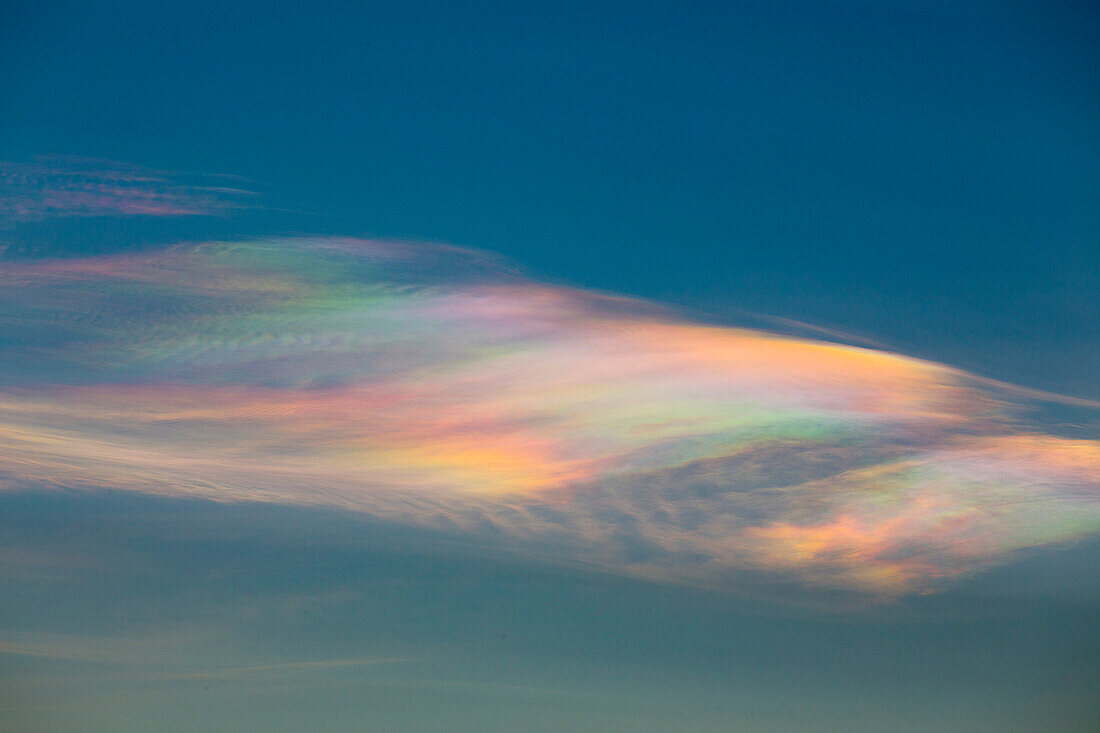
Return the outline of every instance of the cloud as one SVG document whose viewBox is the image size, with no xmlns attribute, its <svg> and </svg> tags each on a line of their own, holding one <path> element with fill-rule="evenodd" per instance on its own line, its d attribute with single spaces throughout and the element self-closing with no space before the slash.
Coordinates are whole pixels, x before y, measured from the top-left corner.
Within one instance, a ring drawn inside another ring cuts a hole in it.
<svg viewBox="0 0 1100 733">
<path fill-rule="evenodd" d="M 208 216 L 251 205 L 256 194 L 239 186 L 240 179 L 222 176 L 219 180 L 207 176 L 203 182 L 185 174 L 147 169 L 119 162 L 74 157 L 52 156 L 38 158 L 26 163 L 0 161 L 0 224 L 24 221 L 34 221 L 57 217 L 120 216 L 178 217 L 185 216 Z"/>
<path fill-rule="evenodd" d="M 112 637 L 0 630 L 0 656 L 9 655 L 58 662 L 77 662 L 98 665 L 117 665 L 142 668 L 155 667 L 156 671 L 145 671 L 140 679 L 205 680 L 240 678 L 332 671 L 369 666 L 417 662 L 419 658 L 403 656 L 367 656 L 315 659 L 294 659 L 246 664 L 224 662 L 220 664 L 202 663 L 181 652 L 185 649 L 193 649 L 197 642 L 211 642 L 202 633 L 159 630 L 142 634 Z"/>
<path fill-rule="evenodd" d="M 303 672 L 313 672 L 371 665 L 402 663 L 418 661 L 415 657 L 362 657 L 360 658 L 349 658 L 297 661 L 230 667 L 187 672 L 169 673 L 163 676 L 175 679 L 210 679 L 268 674 Z"/>
<path fill-rule="evenodd" d="M 1024 396 L 946 366 L 881 351 L 753 330 L 702 324 L 647 303 L 533 282 L 483 255 L 453 248 L 346 239 L 295 239 L 203 244 L 89 258 L 13 263 L 0 273 L 0 418 L 0 487 L 107 487 L 175 496 L 337 507 L 398 522 L 460 533 L 499 552 L 528 552 L 660 580 L 734 589 L 765 580 L 884 598 L 934 590 L 1027 550 L 1071 541 L 1100 532 L 1100 442 L 1056 437 L 1018 417 Z"/>
</svg>

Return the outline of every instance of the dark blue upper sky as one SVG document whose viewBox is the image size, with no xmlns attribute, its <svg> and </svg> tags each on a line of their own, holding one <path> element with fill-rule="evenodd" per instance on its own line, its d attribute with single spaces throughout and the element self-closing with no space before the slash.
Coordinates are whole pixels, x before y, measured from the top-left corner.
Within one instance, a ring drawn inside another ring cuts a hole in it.
<svg viewBox="0 0 1100 733">
<path fill-rule="evenodd" d="M 804 1 L 787 3 L 500 3 L 6 2 L 0 15 L 0 160 L 50 153 L 116 159 L 169 170 L 235 173 L 261 181 L 288 205 L 311 212 L 294 229 L 440 240 L 504 252 L 549 278 L 679 302 L 724 316 L 760 311 L 867 333 L 903 350 L 1037 387 L 1099 397 L 1100 347 L 1091 333 L 1100 317 L 1100 101 L 1096 44 L 1100 15 L 1090 3 Z"/>
</svg>

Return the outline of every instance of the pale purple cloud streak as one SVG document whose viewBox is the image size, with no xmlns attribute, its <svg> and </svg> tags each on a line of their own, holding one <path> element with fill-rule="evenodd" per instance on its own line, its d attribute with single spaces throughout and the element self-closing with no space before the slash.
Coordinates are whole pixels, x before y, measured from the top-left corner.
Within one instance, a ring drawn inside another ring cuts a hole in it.
<svg viewBox="0 0 1100 733">
<path fill-rule="evenodd" d="M 123 216 L 181 217 L 186 216 L 209 216 L 255 206 L 257 193 L 241 187 L 224 185 L 226 181 L 241 182 L 233 177 L 189 176 L 183 173 L 149 169 L 129 164 L 103 160 L 58 156 L 36 157 L 28 162 L 0 162 L 0 223 L 35 221 L 56 217 Z"/>
</svg>

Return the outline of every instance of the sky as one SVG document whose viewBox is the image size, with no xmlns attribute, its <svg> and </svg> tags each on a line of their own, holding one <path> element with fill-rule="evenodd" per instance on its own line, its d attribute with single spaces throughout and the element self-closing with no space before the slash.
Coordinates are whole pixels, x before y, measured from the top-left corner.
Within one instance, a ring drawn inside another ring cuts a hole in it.
<svg viewBox="0 0 1100 733">
<path fill-rule="evenodd" d="M 0 722 L 14 730 L 1049 730 L 1090 730 L 1097 724 L 1100 496 L 1100 100 L 1095 42 L 1100 16 L 1088 3 L 804 2 L 784 3 L 4 3 L 0 10 L 0 552 Z"/>
</svg>

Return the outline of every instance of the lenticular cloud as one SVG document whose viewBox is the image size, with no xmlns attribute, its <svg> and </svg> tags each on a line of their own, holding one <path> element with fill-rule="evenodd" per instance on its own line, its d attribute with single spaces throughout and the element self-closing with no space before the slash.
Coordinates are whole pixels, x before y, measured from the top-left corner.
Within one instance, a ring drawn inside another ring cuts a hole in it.
<svg viewBox="0 0 1100 733">
<path fill-rule="evenodd" d="M 334 507 L 454 533 L 502 551 L 524 551 L 660 580 L 730 588 L 764 579 L 883 598 L 930 591 L 1030 549 L 1100 533 L 1100 442 L 1056 437 L 1021 425 L 1011 400 L 957 369 L 880 351 L 700 323 L 641 302 L 531 282 L 480 254 L 453 248 L 342 239 L 298 239 L 180 246 L 142 253 L 7 264 L 0 276 L 0 487 L 23 489 L 106 487 L 165 495 Z"/>
</svg>

